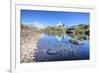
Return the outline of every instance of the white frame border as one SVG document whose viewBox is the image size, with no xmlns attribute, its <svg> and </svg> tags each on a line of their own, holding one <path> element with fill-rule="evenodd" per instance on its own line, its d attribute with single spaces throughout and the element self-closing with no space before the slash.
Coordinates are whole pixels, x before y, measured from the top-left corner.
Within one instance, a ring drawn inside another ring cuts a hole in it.
<svg viewBox="0 0 100 73">
<path fill-rule="evenodd" d="M 19 58 L 19 54 L 20 56 L 19 52 L 15 52 L 16 48 L 20 47 L 21 46 L 16 46 L 16 44 L 19 44 L 18 38 L 19 40 L 20 38 L 16 36 L 19 35 L 20 35 L 20 29 L 18 30 L 17 28 L 21 28 L 17 25 L 14 24 L 19 24 L 19 22 L 15 22 L 17 21 L 15 20 L 20 21 L 20 19 L 18 19 L 20 15 L 18 13 L 18 17 L 16 14 L 17 11 L 19 11 L 18 8 L 15 7 L 18 6 L 20 7 L 21 5 L 22 9 L 24 4 L 15 4 L 13 8 L 12 6 L 11 23 L 11 38 L 12 36 L 11 41 L 11 72 L 18 72 L 23 71 L 21 72 L 26 71 L 31 71 L 46 70 L 61 69 L 70 68 L 74 68 L 78 67 L 77 68 L 81 67 L 94 66 L 96 62 L 95 61 L 96 58 L 95 57 L 96 50 L 94 49 L 92 48 L 96 48 L 96 45 L 94 43 L 96 39 L 95 40 L 95 35 L 92 34 L 96 34 L 95 30 L 96 28 L 94 24 L 95 24 L 95 23 L 94 19 L 96 18 L 95 15 L 95 7 L 91 6 L 86 6 L 86 4 L 84 8 L 84 5 L 58 5 L 60 4 L 56 5 L 49 5 L 51 4 L 47 5 L 43 4 L 42 5 L 36 4 L 30 5 L 32 4 L 25 4 L 26 8 L 29 6 L 36 7 L 40 7 L 39 11 L 42 7 L 46 8 L 44 7 L 49 8 L 51 8 L 51 9 L 51 11 L 53 10 L 52 7 L 53 8 L 57 7 L 58 9 L 60 8 L 63 12 L 64 10 L 62 9 L 66 9 L 66 8 L 73 11 L 74 10 L 81 9 L 83 13 L 85 9 L 86 10 L 91 10 L 89 11 L 90 13 L 91 13 L 90 22 L 90 32 L 91 30 L 90 34 L 91 36 L 89 37 L 93 39 L 90 39 L 91 44 L 90 48 L 91 48 L 94 50 L 90 51 L 90 56 L 91 60 L 85 60 L 81 61 L 83 60 L 71 61 L 67 61 L 55 62 L 51 62 L 47 63 L 49 62 L 41 63 L 34 63 L 34 66 L 33 63 L 23 64 L 20 65 L 19 62 L 20 61 L 16 58 Z M 29 70 L 30 65 L 31 67 Z M 86 12 L 89 12 L 88 11 L 85 11 Z M 48 68 L 46 67 L 47 65 L 48 67 Z M 48 10 L 47 8 L 46 10 Z M 76 12 L 75 10 L 74 12 Z"/>
</svg>

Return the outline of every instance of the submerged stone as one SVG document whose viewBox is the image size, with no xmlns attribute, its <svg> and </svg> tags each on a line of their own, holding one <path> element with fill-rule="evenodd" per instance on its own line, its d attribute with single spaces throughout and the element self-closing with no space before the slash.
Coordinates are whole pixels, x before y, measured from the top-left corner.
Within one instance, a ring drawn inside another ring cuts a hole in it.
<svg viewBox="0 0 100 73">
<path fill-rule="evenodd" d="M 81 41 L 77 40 L 69 40 L 70 43 L 74 44 L 79 45 L 83 44 Z"/>
<path fill-rule="evenodd" d="M 55 54 L 60 50 L 56 48 L 51 48 L 53 49 L 48 49 L 47 52 L 49 54 Z"/>
</svg>

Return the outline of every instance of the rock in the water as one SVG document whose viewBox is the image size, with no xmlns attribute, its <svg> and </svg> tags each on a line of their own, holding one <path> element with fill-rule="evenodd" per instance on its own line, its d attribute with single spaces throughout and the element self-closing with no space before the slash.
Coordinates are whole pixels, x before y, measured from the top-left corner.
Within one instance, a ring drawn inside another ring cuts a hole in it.
<svg viewBox="0 0 100 73">
<path fill-rule="evenodd" d="M 53 49 L 48 49 L 47 52 L 49 55 L 54 54 L 55 54 L 60 50 L 57 48 L 51 48 Z"/>
<path fill-rule="evenodd" d="M 74 44 L 79 45 L 83 44 L 81 41 L 77 40 L 69 40 L 70 43 Z"/>
</svg>

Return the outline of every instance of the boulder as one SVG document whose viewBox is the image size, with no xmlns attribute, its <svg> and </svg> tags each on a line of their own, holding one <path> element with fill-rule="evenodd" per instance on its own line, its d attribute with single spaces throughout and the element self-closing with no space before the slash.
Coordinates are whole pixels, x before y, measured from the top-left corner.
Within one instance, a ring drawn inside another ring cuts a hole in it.
<svg viewBox="0 0 100 73">
<path fill-rule="evenodd" d="M 72 39 L 74 40 L 69 40 L 70 43 L 74 44 L 79 45 L 83 44 L 81 41 L 77 40 Z"/>
<path fill-rule="evenodd" d="M 56 54 L 59 50 L 60 49 L 53 48 L 52 49 L 48 49 L 47 52 L 49 55 Z"/>
</svg>

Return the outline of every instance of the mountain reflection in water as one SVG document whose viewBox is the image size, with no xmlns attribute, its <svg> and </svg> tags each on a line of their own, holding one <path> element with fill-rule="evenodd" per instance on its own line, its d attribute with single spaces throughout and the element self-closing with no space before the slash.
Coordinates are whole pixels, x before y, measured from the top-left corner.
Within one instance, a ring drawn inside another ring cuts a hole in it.
<svg viewBox="0 0 100 73">
<path fill-rule="evenodd" d="M 74 38 L 70 36 L 65 34 L 66 35 L 59 36 L 55 35 L 51 35 L 45 34 L 43 33 L 40 38 L 37 44 L 37 49 L 35 55 L 35 61 L 38 62 L 54 61 L 58 61 L 71 60 L 85 60 L 89 59 L 89 40 L 82 40 L 82 43 L 84 44 L 79 45 L 73 44 L 68 41 L 73 39 L 74 39 Z"/>
</svg>

